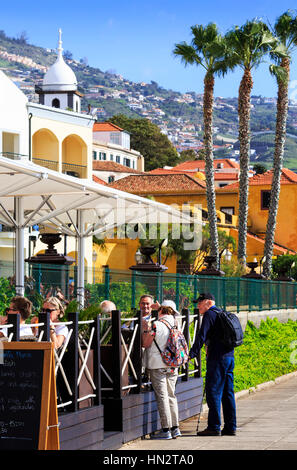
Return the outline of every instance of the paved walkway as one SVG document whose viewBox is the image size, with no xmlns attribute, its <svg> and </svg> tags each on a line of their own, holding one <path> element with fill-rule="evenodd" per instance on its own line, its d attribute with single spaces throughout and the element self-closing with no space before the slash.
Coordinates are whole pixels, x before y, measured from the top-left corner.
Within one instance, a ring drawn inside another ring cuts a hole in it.
<svg viewBox="0 0 297 470">
<path fill-rule="evenodd" d="M 200 437 L 196 436 L 197 417 L 191 418 L 181 423 L 182 436 L 177 439 L 167 440 L 151 440 L 148 435 L 144 440 L 139 439 L 123 445 L 119 450 L 194 450 L 297 450 L 297 373 L 293 373 L 258 387 L 257 391 L 247 394 L 238 394 L 241 398 L 236 398 L 238 431 L 236 436 Z M 207 413 L 203 412 L 198 430 L 203 430 L 207 424 Z"/>
</svg>

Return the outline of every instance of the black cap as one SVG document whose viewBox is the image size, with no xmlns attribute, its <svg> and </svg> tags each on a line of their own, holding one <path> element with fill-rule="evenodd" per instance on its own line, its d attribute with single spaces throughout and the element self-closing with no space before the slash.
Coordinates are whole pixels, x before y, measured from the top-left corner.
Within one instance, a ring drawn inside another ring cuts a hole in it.
<svg viewBox="0 0 297 470">
<path fill-rule="evenodd" d="M 197 303 L 202 301 L 205 300 L 211 300 L 215 301 L 215 298 L 213 294 L 209 293 L 201 293 L 198 298 L 199 299 L 193 300 L 193 303 Z"/>
</svg>

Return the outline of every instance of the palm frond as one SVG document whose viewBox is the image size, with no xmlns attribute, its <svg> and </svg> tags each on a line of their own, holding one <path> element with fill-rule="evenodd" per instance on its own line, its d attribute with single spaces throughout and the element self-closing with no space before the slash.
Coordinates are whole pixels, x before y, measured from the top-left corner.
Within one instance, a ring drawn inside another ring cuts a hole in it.
<svg viewBox="0 0 297 470">
<path fill-rule="evenodd" d="M 193 47 L 200 53 L 204 50 L 205 46 L 213 42 L 218 38 L 219 34 L 217 26 L 215 23 L 210 23 L 206 26 L 200 25 L 195 25 L 191 28 L 193 36 L 192 43 Z"/>
<path fill-rule="evenodd" d="M 183 42 L 179 44 L 176 44 L 174 50 L 173 49 L 173 54 L 177 56 L 180 56 L 182 61 L 185 65 L 189 65 L 195 64 L 204 66 L 202 57 L 199 56 L 194 48 L 190 45 L 185 42 Z"/>
<path fill-rule="evenodd" d="M 278 65 L 271 64 L 269 67 L 269 70 L 272 76 L 273 76 L 278 80 L 276 81 L 280 81 L 284 83 L 288 82 L 288 73 L 286 69 L 285 68 Z"/>
</svg>

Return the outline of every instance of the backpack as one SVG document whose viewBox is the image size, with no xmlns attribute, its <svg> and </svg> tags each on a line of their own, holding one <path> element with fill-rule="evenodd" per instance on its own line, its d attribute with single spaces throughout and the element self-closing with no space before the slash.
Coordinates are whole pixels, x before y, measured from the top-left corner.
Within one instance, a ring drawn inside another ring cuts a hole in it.
<svg viewBox="0 0 297 470">
<path fill-rule="evenodd" d="M 244 336 L 242 328 L 238 317 L 236 314 L 222 310 L 217 312 L 217 316 L 219 328 L 219 331 L 216 332 L 219 340 L 222 344 L 230 349 L 240 346 L 243 342 L 243 338 Z"/>
<path fill-rule="evenodd" d="M 154 338 L 154 341 L 161 355 L 163 361 L 167 366 L 174 367 L 178 367 L 184 364 L 188 361 L 189 357 L 189 352 L 187 343 L 185 338 L 182 332 L 175 326 L 171 327 L 165 320 L 158 320 L 165 324 L 170 331 L 164 351 L 161 351 L 157 343 Z"/>
</svg>

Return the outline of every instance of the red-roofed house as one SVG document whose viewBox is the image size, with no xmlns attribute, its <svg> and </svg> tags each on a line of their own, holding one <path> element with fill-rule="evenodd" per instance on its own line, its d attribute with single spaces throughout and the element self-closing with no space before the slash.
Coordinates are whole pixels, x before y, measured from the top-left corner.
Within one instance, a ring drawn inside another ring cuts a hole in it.
<svg viewBox="0 0 297 470">
<path fill-rule="evenodd" d="M 102 180 L 106 183 L 104 184 L 112 183 L 122 178 L 124 178 L 130 175 L 137 174 L 143 174 L 143 172 L 136 170 L 120 164 L 113 161 L 93 161 L 93 181 L 95 177 Z"/>
<path fill-rule="evenodd" d="M 237 172 L 238 174 L 240 167 L 239 165 L 235 160 L 231 159 L 214 159 L 213 164 L 214 162 L 214 169 L 217 170 L 230 171 Z M 188 161 L 185 161 L 174 167 L 177 170 L 184 170 L 201 171 L 205 171 L 205 161 L 203 160 L 196 160 L 190 161 L 192 160 Z"/>
<path fill-rule="evenodd" d="M 117 163 L 133 170 L 144 171 L 144 157 L 137 151 L 130 148 L 130 134 L 126 131 L 112 123 L 108 122 L 96 122 L 93 127 L 93 161 L 108 161 Z"/>
<path fill-rule="evenodd" d="M 230 172 L 224 171 L 215 171 L 214 174 L 215 187 L 219 187 L 218 188 L 226 186 L 227 184 L 231 184 L 238 181 L 239 176 L 239 172 L 235 171 Z M 177 169 L 177 167 L 168 169 L 164 168 L 160 168 L 152 170 L 148 173 L 155 174 L 185 174 L 189 175 L 193 177 L 197 177 L 205 180 L 204 168 L 198 171 L 194 170 L 187 170 Z"/>
<path fill-rule="evenodd" d="M 283 168 L 281 178 L 281 186 L 275 236 L 275 243 L 287 250 L 297 251 L 297 174 L 287 168 Z M 273 174 L 273 170 L 270 170 L 263 174 L 254 175 L 249 181 L 249 205 L 248 228 L 249 232 L 263 239 L 265 238 L 266 227 L 268 215 L 271 186 Z M 239 182 L 218 189 L 216 193 L 216 199 L 217 209 L 238 215 L 238 206 Z"/>
<path fill-rule="evenodd" d="M 112 184 L 113 187 L 140 195 L 152 195 L 160 202 L 168 204 L 175 203 L 181 205 L 187 203 L 192 204 L 201 204 L 204 214 L 207 214 L 205 183 L 203 179 L 196 178 L 193 174 L 184 171 L 180 173 L 175 167 L 172 171 L 167 169 L 155 170 L 144 175 L 131 175 Z M 247 261 L 252 261 L 256 256 L 259 260 L 263 255 L 263 251 L 268 211 L 268 206 L 273 172 L 272 170 L 260 175 L 256 175 L 250 178 L 249 197 L 248 236 L 247 241 Z M 274 254 L 282 254 L 288 251 L 297 253 L 297 174 L 290 170 L 284 168 L 282 172 L 280 197 L 275 238 Z M 219 226 L 225 230 L 237 239 L 237 221 L 239 201 L 239 181 L 221 188 L 216 188 L 216 204 Z"/>
<path fill-rule="evenodd" d="M 224 159 L 214 159 L 214 175 L 215 187 L 220 188 L 238 181 L 239 180 L 240 166 L 235 160 L 230 158 Z M 189 160 L 181 163 L 172 169 L 172 171 L 184 171 L 187 173 L 205 173 L 205 160 Z M 254 172 L 250 170 L 249 177 L 253 176 Z"/>
</svg>

